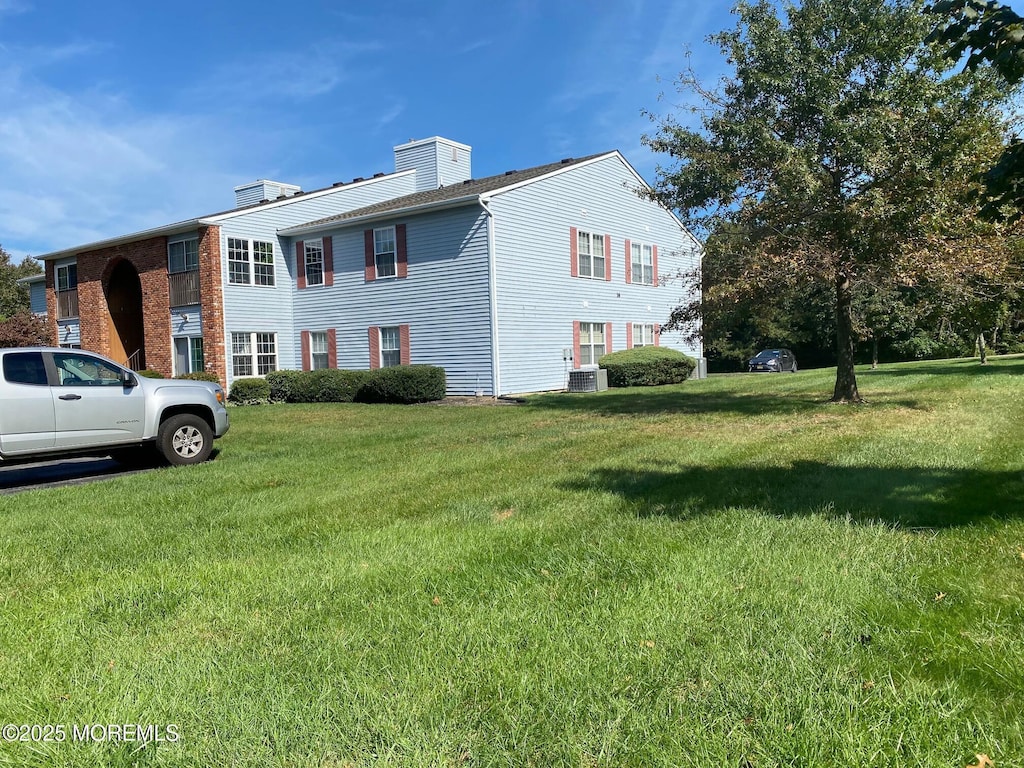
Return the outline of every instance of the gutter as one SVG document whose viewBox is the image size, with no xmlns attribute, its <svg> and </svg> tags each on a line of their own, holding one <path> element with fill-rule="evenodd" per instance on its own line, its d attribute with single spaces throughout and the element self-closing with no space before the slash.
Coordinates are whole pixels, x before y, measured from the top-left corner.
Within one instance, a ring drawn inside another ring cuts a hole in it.
<svg viewBox="0 0 1024 768">
<path fill-rule="evenodd" d="M 490 200 L 479 197 L 479 203 L 488 217 L 488 265 L 492 355 L 493 393 L 495 397 L 501 396 L 500 373 L 500 365 L 497 296 L 496 271 L 495 218 L 489 207 Z"/>
</svg>

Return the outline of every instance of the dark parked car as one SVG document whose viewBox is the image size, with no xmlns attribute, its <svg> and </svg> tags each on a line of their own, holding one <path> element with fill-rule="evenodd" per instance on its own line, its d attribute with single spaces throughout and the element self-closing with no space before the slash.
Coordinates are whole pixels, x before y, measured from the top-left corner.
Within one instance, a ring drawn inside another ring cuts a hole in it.
<svg viewBox="0 0 1024 768">
<path fill-rule="evenodd" d="M 748 361 L 748 372 L 788 372 L 795 373 L 797 369 L 797 360 L 791 351 L 787 349 L 764 349 Z"/>
</svg>

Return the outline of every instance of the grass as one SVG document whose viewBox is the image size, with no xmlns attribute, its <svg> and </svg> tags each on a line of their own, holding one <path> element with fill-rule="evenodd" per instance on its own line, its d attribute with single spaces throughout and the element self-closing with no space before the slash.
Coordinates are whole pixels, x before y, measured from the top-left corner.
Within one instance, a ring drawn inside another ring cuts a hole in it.
<svg viewBox="0 0 1024 768">
<path fill-rule="evenodd" d="M 232 410 L 232 427 L 211 463 L 0 498 L 0 722 L 67 725 L 68 742 L 0 744 L 0 766 L 665 766 L 966 765 L 985 753 L 1000 767 L 1024 764 L 1024 433 L 1024 358 L 1000 358 L 983 368 L 968 360 L 886 367 L 859 373 L 866 407 L 826 406 L 830 371 L 807 371 L 791 376 L 724 376 L 674 387 L 535 397 L 520 407 L 268 406 Z M 175 742 L 70 742 L 72 724 L 176 725 Z"/>
</svg>

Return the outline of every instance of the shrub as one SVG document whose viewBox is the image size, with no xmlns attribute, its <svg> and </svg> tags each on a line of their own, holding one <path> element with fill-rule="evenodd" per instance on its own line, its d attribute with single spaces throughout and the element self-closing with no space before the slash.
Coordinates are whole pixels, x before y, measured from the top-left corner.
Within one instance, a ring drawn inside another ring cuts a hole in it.
<svg viewBox="0 0 1024 768">
<path fill-rule="evenodd" d="M 606 354 L 599 359 L 599 366 L 607 371 L 609 385 L 615 387 L 664 385 L 683 382 L 690 376 L 697 364 L 693 358 L 675 350 L 660 347 L 646 346 Z"/>
<path fill-rule="evenodd" d="M 183 374 L 176 376 L 177 379 L 201 381 L 219 383 L 219 378 L 214 374 L 209 372 L 202 371 L 198 372 L 195 372 Z"/>
<path fill-rule="evenodd" d="M 370 371 L 363 385 L 358 392 L 356 398 L 359 402 L 378 403 L 400 403 L 405 404 L 425 402 L 442 399 L 446 392 L 446 381 L 444 369 L 439 367 L 423 365 L 389 367 Z"/>
<path fill-rule="evenodd" d="M 371 375 L 369 371 L 355 370 L 324 369 L 315 371 L 305 372 L 300 380 L 301 385 L 310 397 L 306 402 L 353 402 Z"/>
<path fill-rule="evenodd" d="M 159 379 L 165 378 L 165 376 L 159 371 L 152 369 L 143 369 L 145 370 L 137 371 L 138 375 L 148 378 Z"/>
<path fill-rule="evenodd" d="M 268 373 L 265 379 L 270 389 L 269 400 L 276 402 L 302 402 L 293 396 L 298 379 L 303 376 L 304 372 L 293 370 L 279 370 Z"/>
<path fill-rule="evenodd" d="M 238 405 L 253 405 L 268 402 L 270 394 L 270 386 L 264 378 L 253 377 L 236 379 L 231 386 L 229 397 L 229 401 Z"/>
</svg>

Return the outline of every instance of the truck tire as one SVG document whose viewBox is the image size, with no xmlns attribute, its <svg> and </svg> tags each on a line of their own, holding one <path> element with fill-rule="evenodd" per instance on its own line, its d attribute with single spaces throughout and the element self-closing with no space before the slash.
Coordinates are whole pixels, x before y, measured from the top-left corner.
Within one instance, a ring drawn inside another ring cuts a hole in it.
<svg viewBox="0 0 1024 768">
<path fill-rule="evenodd" d="M 173 465 L 188 465 L 200 463 L 209 458 L 213 445 L 213 433 L 211 427 L 202 417 L 187 413 L 170 416 L 160 426 L 157 439 L 157 447 L 167 462 Z"/>
</svg>

